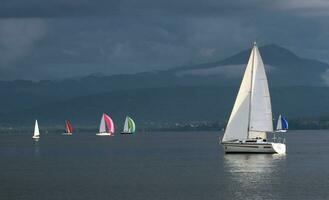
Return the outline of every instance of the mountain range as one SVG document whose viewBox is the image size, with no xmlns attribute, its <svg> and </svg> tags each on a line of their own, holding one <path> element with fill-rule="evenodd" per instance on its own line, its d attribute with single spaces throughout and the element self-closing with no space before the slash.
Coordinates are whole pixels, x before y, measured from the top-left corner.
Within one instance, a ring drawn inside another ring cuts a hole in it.
<svg viewBox="0 0 329 200">
<path fill-rule="evenodd" d="M 227 121 L 251 50 L 247 49 L 223 60 L 186 66 L 160 71 L 153 71 L 135 74 L 106 76 L 100 75 L 92 75 L 80 78 L 61 80 L 45 80 L 36 82 L 24 80 L 8 81 L 0 81 L 1 100 L 0 111 L 0 125 L 11 126 L 19 120 L 22 125 L 33 124 L 33 119 L 39 119 L 40 123 L 48 125 L 58 125 L 68 118 L 80 126 L 97 126 L 103 112 L 109 113 L 115 121 L 122 123 L 125 115 L 131 115 L 141 126 L 150 127 L 161 124 L 174 123 L 187 123 L 207 121 Z M 274 116 L 283 113 L 289 118 L 329 116 L 329 88 L 327 87 L 326 76 L 329 65 L 323 62 L 299 57 L 290 51 L 277 45 L 272 44 L 260 47 L 260 52 L 265 63 L 271 92 Z"/>
</svg>

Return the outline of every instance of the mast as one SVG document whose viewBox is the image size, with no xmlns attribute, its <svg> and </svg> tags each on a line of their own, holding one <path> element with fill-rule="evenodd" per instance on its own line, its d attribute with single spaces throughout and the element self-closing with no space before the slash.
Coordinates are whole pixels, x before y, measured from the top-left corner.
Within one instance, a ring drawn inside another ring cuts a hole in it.
<svg viewBox="0 0 329 200">
<path fill-rule="evenodd" d="M 250 124 L 251 114 L 251 110 L 252 102 L 251 104 L 252 96 L 253 81 L 254 65 L 254 60 L 255 52 L 255 48 L 257 45 L 255 41 L 253 46 L 252 53 L 252 59 L 251 74 L 250 89 L 249 94 L 250 92 L 249 99 L 249 114 L 248 125 L 247 134 L 247 138 L 249 138 Z"/>
</svg>

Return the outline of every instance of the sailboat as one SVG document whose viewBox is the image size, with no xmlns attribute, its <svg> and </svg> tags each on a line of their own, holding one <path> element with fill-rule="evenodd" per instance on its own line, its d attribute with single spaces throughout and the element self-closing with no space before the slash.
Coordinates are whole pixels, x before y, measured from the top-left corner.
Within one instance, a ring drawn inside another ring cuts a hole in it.
<svg viewBox="0 0 329 200">
<path fill-rule="evenodd" d="M 61 134 L 64 135 L 71 136 L 73 133 L 73 129 L 71 124 L 69 120 L 66 120 L 65 123 L 65 133 Z"/>
<path fill-rule="evenodd" d="M 95 135 L 102 136 L 113 136 L 114 134 L 114 125 L 113 121 L 108 115 L 104 113 L 102 116 L 100 125 L 99 129 L 99 133 L 98 133 Z"/>
<path fill-rule="evenodd" d="M 40 137 L 39 129 L 38 124 L 38 122 L 39 121 L 35 120 L 35 124 L 34 133 L 32 137 L 34 139 L 39 139 Z"/>
<path fill-rule="evenodd" d="M 280 114 L 277 122 L 277 125 L 276 132 L 286 132 L 288 129 L 288 122 L 284 116 L 281 115 Z"/>
<path fill-rule="evenodd" d="M 135 133 L 136 127 L 135 123 L 132 118 L 131 118 L 128 116 L 127 115 L 125 120 L 123 132 L 120 133 L 123 134 L 131 134 Z"/>
<path fill-rule="evenodd" d="M 286 145 L 283 143 L 267 141 L 267 133 L 273 133 L 272 113 L 270 96 L 267 79 L 263 62 L 256 43 L 255 42 L 240 86 L 238 94 L 221 142 L 226 153 L 277 153 L 281 154 L 286 152 Z"/>
</svg>

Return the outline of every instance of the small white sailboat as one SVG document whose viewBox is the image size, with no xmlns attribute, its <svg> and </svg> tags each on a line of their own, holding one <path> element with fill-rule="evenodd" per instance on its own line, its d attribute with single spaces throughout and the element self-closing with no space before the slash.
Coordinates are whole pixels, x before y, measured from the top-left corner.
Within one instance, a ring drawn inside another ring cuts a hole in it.
<svg viewBox="0 0 329 200">
<path fill-rule="evenodd" d="M 276 132 L 283 132 L 281 133 L 287 132 L 288 128 L 288 122 L 284 116 L 281 115 L 280 114 L 277 122 L 277 125 Z"/>
<path fill-rule="evenodd" d="M 99 133 L 95 134 L 98 136 L 113 136 L 114 134 L 114 125 L 113 121 L 108 115 L 104 113 L 102 116 L 100 125 L 99 129 Z"/>
<path fill-rule="evenodd" d="M 70 136 L 73 134 L 73 129 L 71 124 L 69 120 L 66 120 L 65 123 L 65 132 L 61 135 L 65 135 Z"/>
<path fill-rule="evenodd" d="M 34 133 L 32 137 L 34 139 L 39 139 L 40 137 L 39 129 L 38 124 L 38 122 L 39 121 L 35 120 L 35 124 Z"/>
<path fill-rule="evenodd" d="M 120 133 L 123 134 L 131 134 L 135 133 L 136 129 L 136 127 L 135 123 L 131 117 L 128 116 L 127 115 L 125 120 L 123 132 Z"/>
<path fill-rule="evenodd" d="M 221 142 L 226 153 L 279 153 L 281 154 L 286 152 L 286 145 L 283 143 L 267 141 L 267 133 L 273 133 L 272 113 L 270 96 L 267 79 L 263 62 L 256 44 L 255 42 L 244 74 L 244 75 L 236 100 Z"/>
</svg>

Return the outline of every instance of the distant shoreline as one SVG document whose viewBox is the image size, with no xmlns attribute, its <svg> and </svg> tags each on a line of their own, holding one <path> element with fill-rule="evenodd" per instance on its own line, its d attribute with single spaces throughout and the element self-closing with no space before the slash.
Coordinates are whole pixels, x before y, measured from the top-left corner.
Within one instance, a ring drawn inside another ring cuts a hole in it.
<svg viewBox="0 0 329 200">
<path fill-rule="evenodd" d="M 151 132 L 200 132 L 204 131 L 219 132 L 224 132 L 224 128 L 216 126 L 191 126 L 185 125 L 187 126 L 169 126 L 161 128 L 157 127 L 137 128 L 137 133 L 144 132 L 150 133 Z M 306 123 L 297 124 L 294 122 L 292 122 L 289 130 L 329 130 L 329 121 L 321 122 L 316 121 L 312 121 L 312 123 Z M 5 126 L 0 126 L 0 134 L 7 133 L 20 133 L 24 134 L 28 132 L 33 132 L 33 126 L 29 126 L 15 127 L 16 128 Z M 61 133 L 64 131 L 64 127 L 59 126 L 40 126 L 40 131 L 44 133 Z M 74 127 L 75 132 L 79 133 L 80 132 L 97 132 L 99 127 L 91 127 L 87 126 L 85 127 Z M 116 128 L 116 132 L 121 132 L 121 127 L 117 129 Z"/>
</svg>

